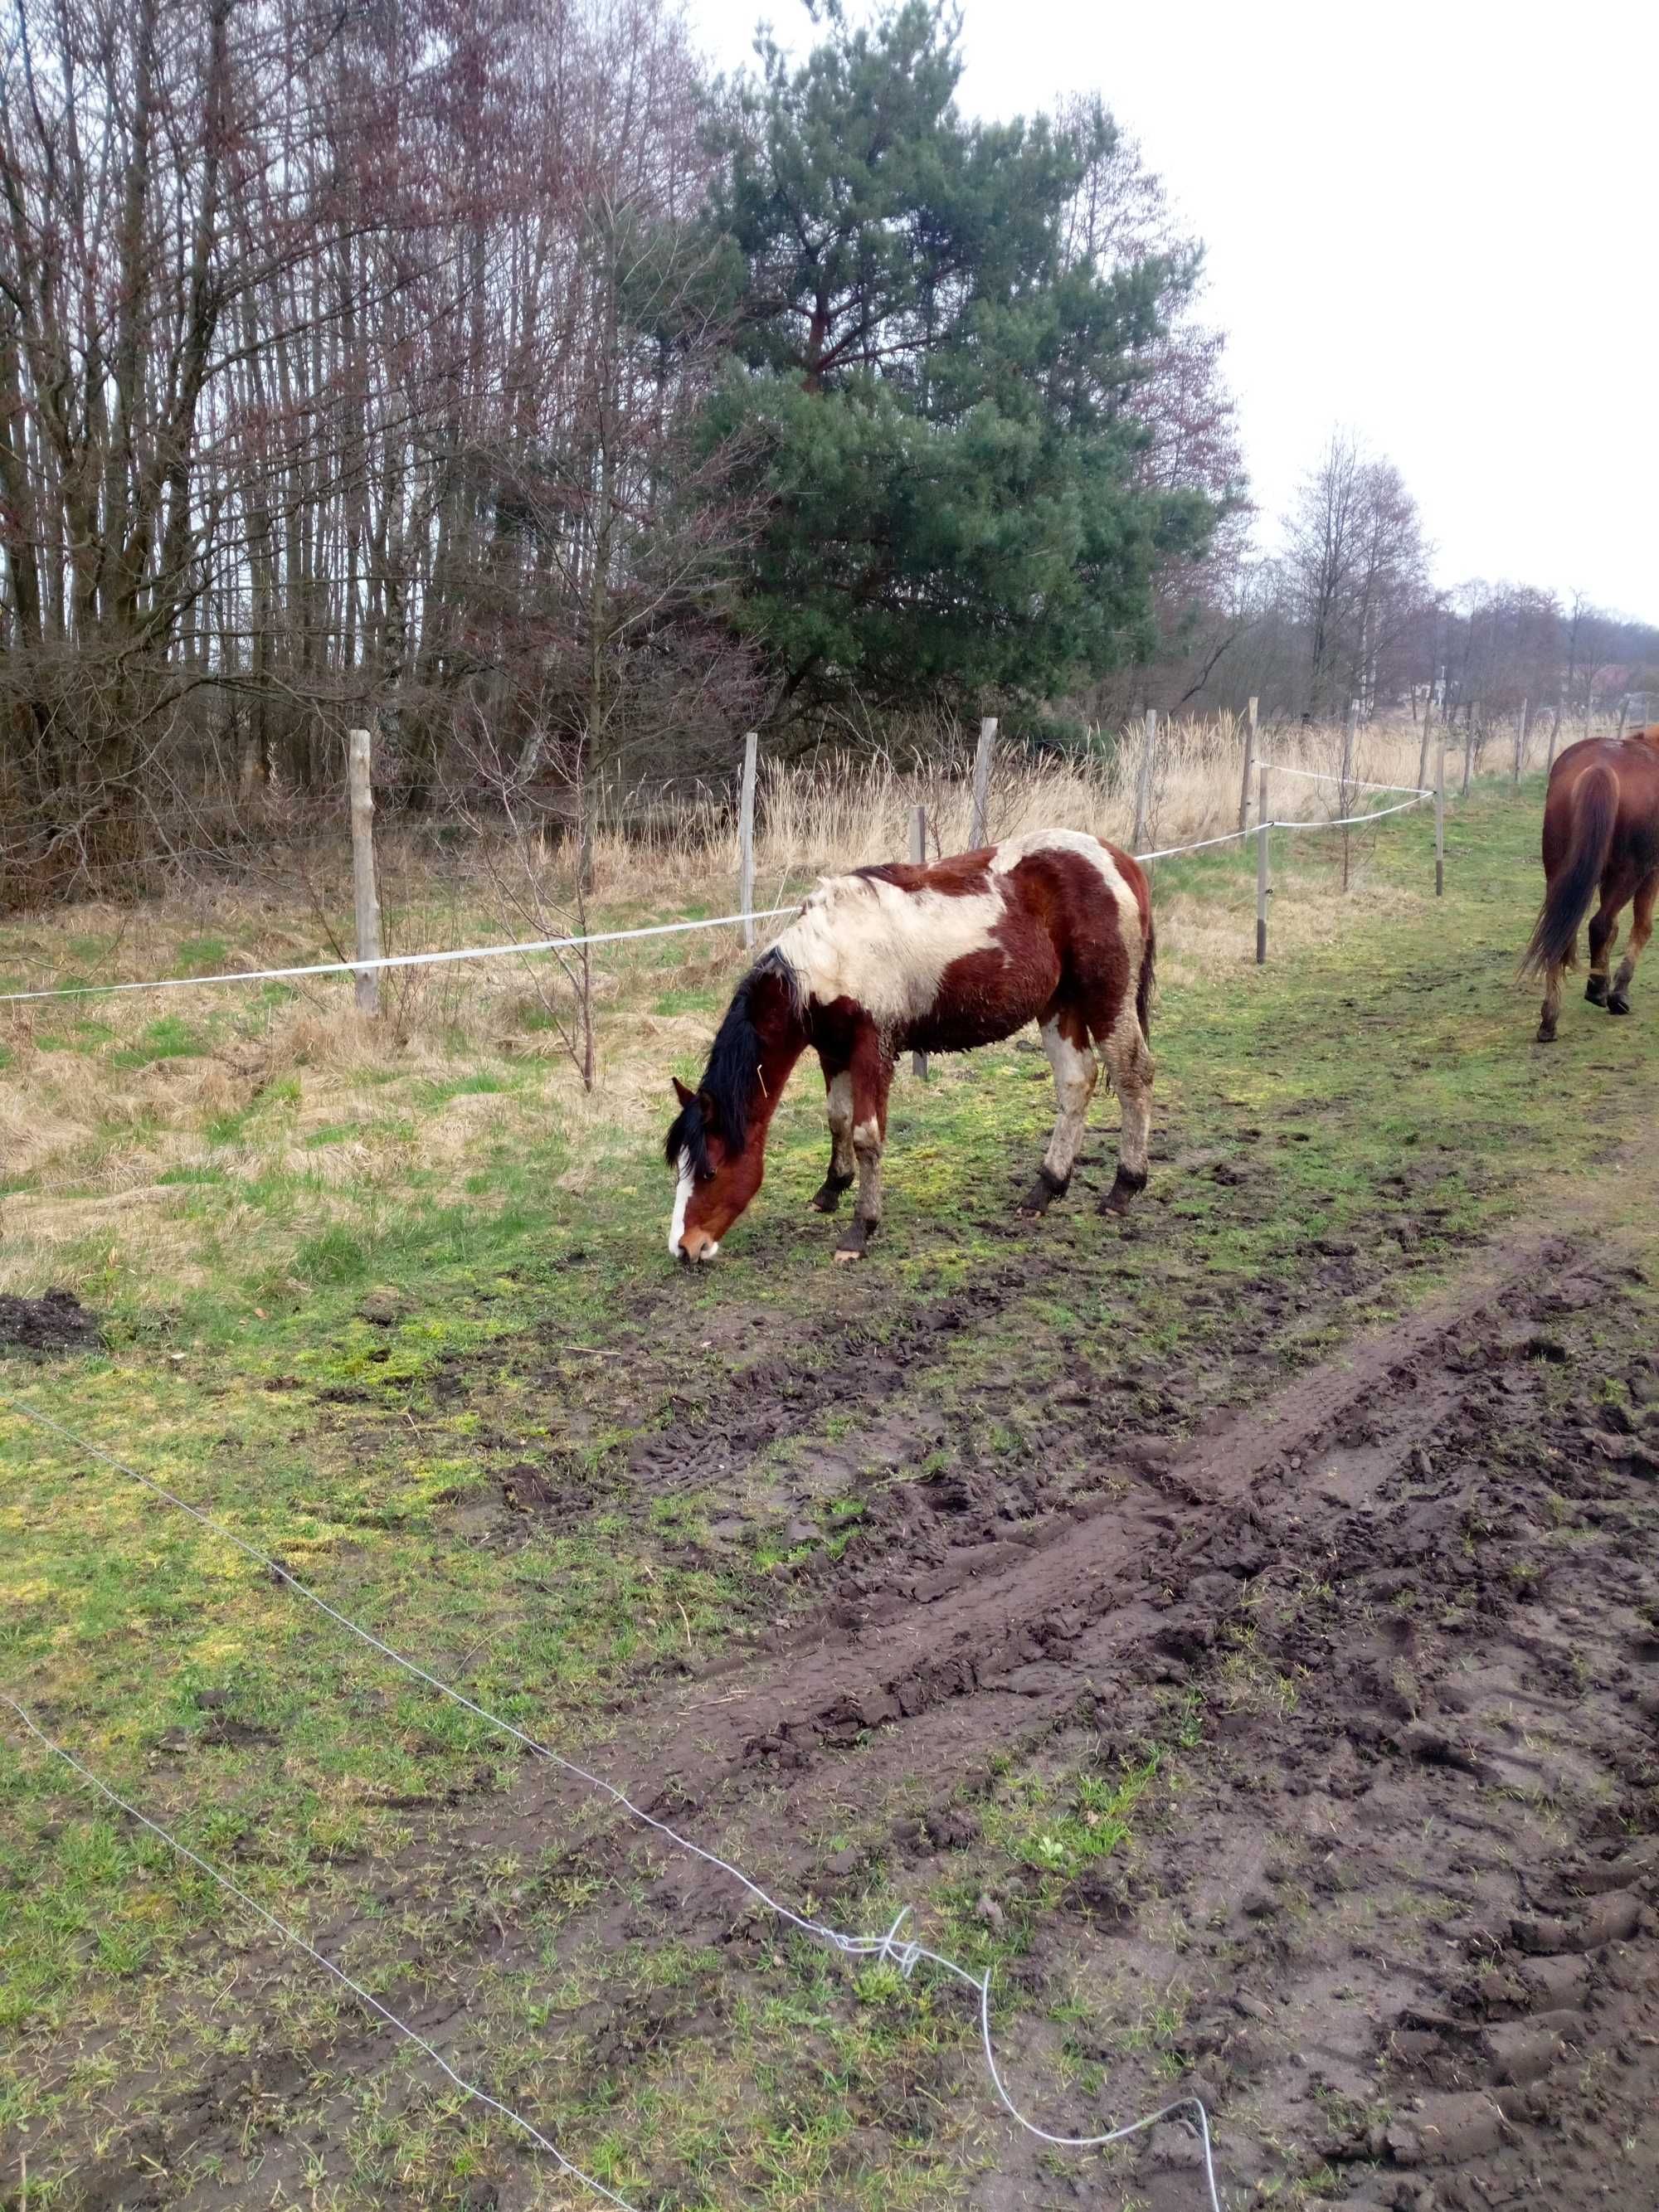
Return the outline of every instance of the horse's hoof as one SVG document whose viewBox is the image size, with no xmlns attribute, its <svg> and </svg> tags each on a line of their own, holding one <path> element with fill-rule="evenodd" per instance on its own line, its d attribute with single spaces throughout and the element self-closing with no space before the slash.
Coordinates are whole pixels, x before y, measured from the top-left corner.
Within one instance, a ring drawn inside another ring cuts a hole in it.
<svg viewBox="0 0 1659 2212">
<path fill-rule="evenodd" d="M 1557 1041 L 1557 1032 L 1554 1024 L 1540 1024 L 1536 1034 L 1536 1042 L 1542 1043 L 1550 1043 Z"/>
<path fill-rule="evenodd" d="M 811 1197 L 809 1202 L 811 1207 L 822 1214 L 832 1214 L 838 1211 L 844 1186 L 836 1186 L 826 1182 Z"/>
<path fill-rule="evenodd" d="M 855 1216 L 843 1232 L 835 1250 L 834 1256 L 837 1263 L 860 1260 L 865 1256 L 868 1243 L 878 1225 Z"/>
<path fill-rule="evenodd" d="M 1610 1014 L 1619 1016 L 1629 1015 L 1632 1010 L 1630 1000 L 1622 994 L 1610 994 L 1606 1000 L 1606 1008 Z"/>
<path fill-rule="evenodd" d="M 1608 985 L 1606 978 L 1592 975 L 1587 981 L 1584 996 L 1587 1001 L 1595 1006 L 1602 1006 L 1607 1004 Z"/>
<path fill-rule="evenodd" d="M 1101 1205 L 1101 1212 L 1121 1216 L 1128 1212 L 1133 1197 L 1146 1188 L 1148 1177 L 1145 1172 L 1134 1173 L 1120 1165 L 1112 1188 Z"/>
<path fill-rule="evenodd" d="M 1016 1209 L 1020 1218 L 1040 1219 L 1057 1197 L 1063 1195 L 1068 1187 L 1069 1178 L 1062 1180 L 1054 1176 L 1045 1168 L 1040 1168 L 1036 1181 Z"/>
</svg>

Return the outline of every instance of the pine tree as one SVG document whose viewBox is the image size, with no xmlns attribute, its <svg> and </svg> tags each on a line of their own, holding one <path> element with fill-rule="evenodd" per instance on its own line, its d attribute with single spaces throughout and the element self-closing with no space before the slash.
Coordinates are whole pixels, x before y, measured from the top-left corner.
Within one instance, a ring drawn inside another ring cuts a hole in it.
<svg viewBox="0 0 1659 2212">
<path fill-rule="evenodd" d="M 1042 697 L 1117 665 L 1150 643 L 1153 572 L 1206 544 L 1217 512 L 1201 495 L 1156 489 L 1135 466 L 1146 439 L 1133 400 L 1159 327 L 1158 309 L 1190 276 L 1165 257 L 1109 270 L 1067 245 L 1066 210 L 1081 176 L 1113 142 L 1114 125 L 1097 104 L 1072 123 L 969 124 L 955 109 L 958 24 L 942 0 L 894 0 L 868 29 L 849 27 L 839 0 L 817 9 L 829 34 L 797 70 L 769 43 L 728 120 L 713 212 L 735 275 L 740 356 L 710 409 L 709 434 L 748 451 L 768 500 L 741 584 L 738 620 L 765 646 L 775 672 L 781 714 L 854 693 L 879 708 L 1009 694 Z"/>
</svg>

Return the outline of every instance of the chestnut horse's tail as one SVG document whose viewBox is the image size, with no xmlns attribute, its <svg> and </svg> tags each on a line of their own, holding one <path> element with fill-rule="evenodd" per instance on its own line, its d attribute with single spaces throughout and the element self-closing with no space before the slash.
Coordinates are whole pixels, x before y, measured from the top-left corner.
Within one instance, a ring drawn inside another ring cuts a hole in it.
<svg viewBox="0 0 1659 2212">
<path fill-rule="evenodd" d="M 1572 963 L 1578 927 L 1592 895 L 1601 882 L 1613 842 L 1619 805 L 1619 787 L 1613 767 L 1599 762 L 1586 770 L 1574 786 L 1568 804 L 1572 812 L 1569 843 L 1563 864 L 1547 886 L 1546 897 L 1521 967 L 1522 975 L 1537 975 Z"/>
</svg>

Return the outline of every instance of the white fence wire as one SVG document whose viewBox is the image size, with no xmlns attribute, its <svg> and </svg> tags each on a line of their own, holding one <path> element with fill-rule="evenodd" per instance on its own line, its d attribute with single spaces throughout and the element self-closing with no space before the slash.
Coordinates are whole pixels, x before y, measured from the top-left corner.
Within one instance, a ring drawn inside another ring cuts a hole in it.
<svg viewBox="0 0 1659 2212">
<path fill-rule="evenodd" d="M 33 1003 L 152 991 L 166 991 L 351 975 L 470 962 L 530 957 L 751 924 L 799 912 L 799 901 L 768 908 L 606 931 L 492 945 L 463 947 L 331 962 L 222 972 L 197 976 L 173 976 L 0 992 L 0 1005 Z M 1411 791 L 1414 795 L 1396 805 L 1340 819 L 1273 820 L 1224 834 L 1133 855 L 1144 864 L 1238 842 L 1267 830 L 1321 830 L 1355 826 L 1410 809 L 1434 798 L 1431 789 L 1400 786 L 1349 783 L 1349 788 L 1378 791 Z M 1313 771 L 1276 768 L 1273 770 L 1336 782 L 1343 780 Z"/>
</svg>

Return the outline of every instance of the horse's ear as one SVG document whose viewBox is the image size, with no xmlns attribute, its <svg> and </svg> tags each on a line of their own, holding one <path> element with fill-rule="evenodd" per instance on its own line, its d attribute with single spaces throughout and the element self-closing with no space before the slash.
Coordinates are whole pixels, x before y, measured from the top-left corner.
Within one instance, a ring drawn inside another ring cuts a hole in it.
<svg viewBox="0 0 1659 2212">
<path fill-rule="evenodd" d="M 711 1133 L 718 1133 L 720 1127 L 720 1111 L 715 1101 L 707 1090 L 700 1090 L 696 1095 L 706 1131 Z"/>
<path fill-rule="evenodd" d="M 679 1103 L 683 1109 L 691 1104 L 696 1094 L 677 1077 L 672 1078 L 672 1086 Z"/>
</svg>

